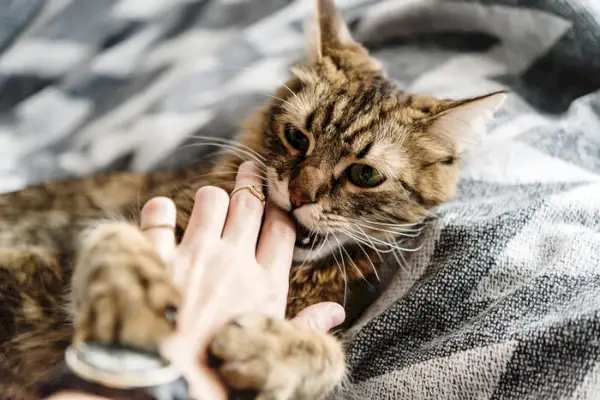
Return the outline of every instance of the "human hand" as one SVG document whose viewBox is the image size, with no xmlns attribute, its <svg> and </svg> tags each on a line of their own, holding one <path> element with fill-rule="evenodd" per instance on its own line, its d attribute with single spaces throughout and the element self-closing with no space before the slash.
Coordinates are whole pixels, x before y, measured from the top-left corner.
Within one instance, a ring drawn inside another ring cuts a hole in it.
<svg viewBox="0 0 600 400">
<path fill-rule="evenodd" d="M 178 332 L 164 347 L 163 352 L 185 371 L 193 393 L 207 399 L 226 399 L 226 391 L 212 371 L 206 365 L 206 348 L 210 339 L 225 323 L 245 313 L 261 313 L 284 319 L 289 276 L 295 237 L 294 226 L 284 212 L 269 203 L 266 207 L 248 190 L 240 190 L 233 195 L 231 201 L 225 191 L 214 187 L 204 187 L 197 192 L 195 205 L 181 244 L 176 247 L 173 231 L 168 229 L 146 229 L 146 234 L 170 266 L 170 273 L 175 283 L 182 290 L 183 304 L 178 314 Z M 298 324 L 311 326 L 326 331 L 340 324 L 344 318 L 343 308 L 335 303 L 320 303 L 306 309 L 293 320 Z M 176 213 L 175 205 L 167 198 L 155 198 L 148 202 L 142 211 L 141 227 L 161 227 L 174 225 Z M 249 162 L 240 166 L 235 186 L 237 188 L 248 185 L 262 187 L 261 173 L 257 164 Z M 263 213 L 266 217 L 261 225 Z"/>
</svg>

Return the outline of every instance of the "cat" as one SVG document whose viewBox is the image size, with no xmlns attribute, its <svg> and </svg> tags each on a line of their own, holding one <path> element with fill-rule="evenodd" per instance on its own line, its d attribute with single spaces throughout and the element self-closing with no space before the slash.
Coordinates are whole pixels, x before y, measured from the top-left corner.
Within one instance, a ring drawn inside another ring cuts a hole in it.
<svg viewBox="0 0 600 400">
<path fill-rule="evenodd" d="M 439 100 L 432 97 L 407 94 L 395 86 L 375 59 L 353 38 L 332 0 L 316 0 L 316 19 L 307 32 L 307 61 L 291 69 L 291 77 L 249 120 L 236 140 L 239 151 L 224 155 L 212 166 L 195 166 L 185 170 L 144 174 L 126 173 L 100 175 L 81 180 L 48 183 L 0 196 L 0 398 L 34 398 L 37 386 L 62 357 L 65 347 L 73 340 L 115 341 L 154 350 L 160 341 L 175 330 L 170 314 L 179 306 L 180 296 L 167 277 L 164 265 L 137 227 L 139 204 L 156 195 L 170 196 L 178 206 L 177 230 L 180 237 L 191 212 L 196 190 L 203 185 L 218 185 L 229 191 L 242 153 L 263 161 L 268 199 L 290 214 L 298 226 L 286 316 L 290 317 L 315 302 L 334 301 L 345 305 L 350 323 L 377 297 L 377 271 L 382 265 L 375 253 L 377 247 L 395 249 L 390 237 L 400 239 L 437 206 L 452 198 L 459 180 L 460 155 L 477 141 L 480 127 L 506 99 L 504 91 L 466 100 Z M 295 326 L 292 322 L 247 314 L 223 327 L 209 347 L 215 367 L 230 389 L 255 390 L 259 399 L 317 399 L 325 396 L 346 378 L 344 347 L 333 335 Z M 212 171 L 205 178 L 197 178 L 206 170 Z"/>
</svg>

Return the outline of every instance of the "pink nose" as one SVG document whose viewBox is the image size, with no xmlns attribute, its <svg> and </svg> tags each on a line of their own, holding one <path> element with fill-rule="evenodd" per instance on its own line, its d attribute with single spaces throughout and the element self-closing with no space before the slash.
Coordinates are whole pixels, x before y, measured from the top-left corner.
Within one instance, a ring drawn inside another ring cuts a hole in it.
<svg viewBox="0 0 600 400">
<path fill-rule="evenodd" d="M 306 204 L 311 203 L 311 200 L 308 195 L 294 191 L 290 193 L 290 200 L 294 208 L 298 208 Z"/>
</svg>

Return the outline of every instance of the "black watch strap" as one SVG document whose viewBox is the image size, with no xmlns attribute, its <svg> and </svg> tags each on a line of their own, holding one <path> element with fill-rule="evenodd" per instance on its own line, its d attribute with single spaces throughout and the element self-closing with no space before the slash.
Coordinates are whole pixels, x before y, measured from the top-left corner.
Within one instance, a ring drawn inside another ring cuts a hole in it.
<svg viewBox="0 0 600 400">
<path fill-rule="evenodd" d="M 115 346 L 106 346 L 90 343 L 85 343 L 80 345 L 69 347 L 65 353 L 65 360 L 41 386 L 39 392 L 40 397 L 44 398 L 60 392 L 73 391 L 82 392 L 107 397 L 113 399 L 151 400 L 190 400 L 187 382 L 181 374 L 167 361 L 154 354 L 134 349 Z"/>
</svg>

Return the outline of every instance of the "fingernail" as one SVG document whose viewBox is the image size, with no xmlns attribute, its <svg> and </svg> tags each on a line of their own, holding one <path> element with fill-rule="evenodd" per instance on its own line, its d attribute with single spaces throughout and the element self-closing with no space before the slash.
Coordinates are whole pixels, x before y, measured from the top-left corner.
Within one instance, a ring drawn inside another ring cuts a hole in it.
<svg viewBox="0 0 600 400">
<path fill-rule="evenodd" d="M 340 305 L 336 303 L 332 303 L 327 306 L 326 313 L 322 314 L 324 318 L 319 320 L 319 328 L 324 331 L 328 331 L 337 326 L 341 324 L 345 319 L 345 312 L 344 308 Z"/>
<path fill-rule="evenodd" d="M 331 306 L 332 322 L 332 328 L 337 326 L 344 322 L 346 316 L 344 308 L 340 305 L 336 303 L 335 303 Z"/>
<path fill-rule="evenodd" d="M 149 217 L 155 217 L 157 216 L 162 219 L 175 219 L 176 213 L 175 205 L 171 199 L 164 197 L 156 197 L 146 202 L 141 213 Z"/>
</svg>

